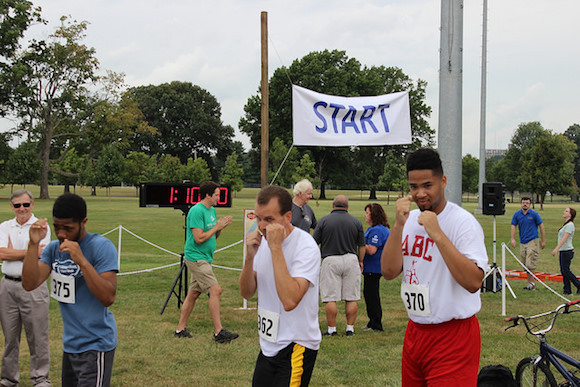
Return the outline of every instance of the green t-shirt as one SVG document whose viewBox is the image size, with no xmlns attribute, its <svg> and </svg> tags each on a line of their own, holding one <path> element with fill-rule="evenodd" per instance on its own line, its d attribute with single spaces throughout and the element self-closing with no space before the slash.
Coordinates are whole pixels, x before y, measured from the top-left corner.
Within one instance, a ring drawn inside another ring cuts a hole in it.
<svg viewBox="0 0 580 387">
<path fill-rule="evenodd" d="M 207 208 L 203 203 L 199 202 L 189 210 L 187 218 L 187 229 L 184 256 L 185 259 L 192 261 L 205 260 L 212 264 L 213 258 L 213 254 L 216 248 L 216 237 L 214 233 L 208 240 L 200 244 L 195 242 L 192 230 L 194 228 L 202 229 L 204 232 L 209 230 L 217 224 L 216 212 L 213 207 Z"/>
</svg>

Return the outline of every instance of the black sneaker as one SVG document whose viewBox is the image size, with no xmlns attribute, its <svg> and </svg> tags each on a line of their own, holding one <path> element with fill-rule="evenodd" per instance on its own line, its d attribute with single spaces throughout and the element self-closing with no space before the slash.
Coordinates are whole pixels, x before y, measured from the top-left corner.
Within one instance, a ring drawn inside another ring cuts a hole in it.
<svg viewBox="0 0 580 387">
<path fill-rule="evenodd" d="M 355 335 L 355 332 L 353 331 L 347 330 L 345 334 L 347 337 L 351 337 Z"/>
<path fill-rule="evenodd" d="M 214 339 L 216 343 L 227 343 L 239 337 L 238 333 L 234 333 L 229 331 L 224 328 L 216 335 L 214 333 Z"/>
<path fill-rule="evenodd" d="M 330 334 L 327 330 L 327 332 L 325 332 L 324 331 L 323 336 L 338 336 L 337 332 L 336 331 L 331 333 Z"/>
<path fill-rule="evenodd" d="M 181 331 L 175 331 L 174 333 L 174 337 L 181 338 L 191 338 L 193 337 L 191 333 L 186 329 L 188 328 L 185 328 Z"/>
</svg>

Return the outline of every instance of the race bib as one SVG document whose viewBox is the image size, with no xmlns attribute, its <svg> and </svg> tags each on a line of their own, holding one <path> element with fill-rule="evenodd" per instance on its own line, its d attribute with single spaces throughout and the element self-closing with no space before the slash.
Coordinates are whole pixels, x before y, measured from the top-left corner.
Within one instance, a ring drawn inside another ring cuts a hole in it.
<svg viewBox="0 0 580 387">
<path fill-rule="evenodd" d="M 431 316 L 429 301 L 429 285 L 406 284 L 402 284 L 401 289 L 401 297 L 406 308 L 409 314 L 422 317 L 427 317 Z"/>
<path fill-rule="evenodd" d="M 51 277 L 51 297 L 56 300 L 63 303 L 75 304 L 75 277 L 71 276 L 65 276 L 58 273 L 52 270 Z"/>
<path fill-rule="evenodd" d="M 276 343 L 279 323 L 279 314 L 274 312 L 269 311 L 258 306 L 258 332 L 260 337 L 270 342 Z"/>
</svg>

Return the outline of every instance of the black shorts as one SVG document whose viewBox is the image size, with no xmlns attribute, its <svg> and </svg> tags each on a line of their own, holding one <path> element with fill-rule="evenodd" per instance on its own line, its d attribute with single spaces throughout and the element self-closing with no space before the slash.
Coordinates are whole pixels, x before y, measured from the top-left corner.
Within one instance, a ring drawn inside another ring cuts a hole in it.
<svg viewBox="0 0 580 387">
<path fill-rule="evenodd" d="M 80 353 L 69 353 L 63 352 L 62 369 L 62 387 L 75 386 L 86 386 L 91 387 L 110 386 L 115 349 L 111 351 L 101 352 L 92 350 Z"/>
<path fill-rule="evenodd" d="M 318 351 L 309 349 L 296 343 L 292 343 L 283 349 L 275 357 L 267 357 L 260 351 L 257 360 L 252 382 L 252 386 L 308 386 L 311 378 Z"/>
</svg>

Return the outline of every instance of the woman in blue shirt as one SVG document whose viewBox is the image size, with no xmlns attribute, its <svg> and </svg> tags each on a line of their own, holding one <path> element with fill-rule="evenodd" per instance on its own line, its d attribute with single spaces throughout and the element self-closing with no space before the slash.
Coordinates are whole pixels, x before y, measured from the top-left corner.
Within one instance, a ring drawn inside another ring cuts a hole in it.
<svg viewBox="0 0 580 387">
<path fill-rule="evenodd" d="M 365 233 L 366 246 L 365 247 L 366 252 L 363 264 L 363 276 L 364 280 L 363 291 L 369 322 L 362 330 L 374 330 L 383 331 L 382 322 L 382 311 L 380 299 L 379 288 L 381 273 L 381 257 L 383 249 L 390 233 L 386 214 L 380 204 L 376 203 L 372 203 L 365 206 L 365 219 L 369 227 Z"/>
<path fill-rule="evenodd" d="M 574 248 L 572 242 L 575 230 L 574 221 L 577 212 L 572 208 L 566 208 L 563 213 L 563 217 L 565 221 L 563 226 L 558 230 L 558 244 L 551 254 L 554 256 L 559 252 L 559 258 L 561 273 L 563 277 L 563 292 L 566 296 L 571 294 L 571 282 L 577 287 L 577 294 L 580 294 L 580 282 L 576 276 L 571 271 L 570 267 L 572 259 L 574 255 Z"/>
</svg>

